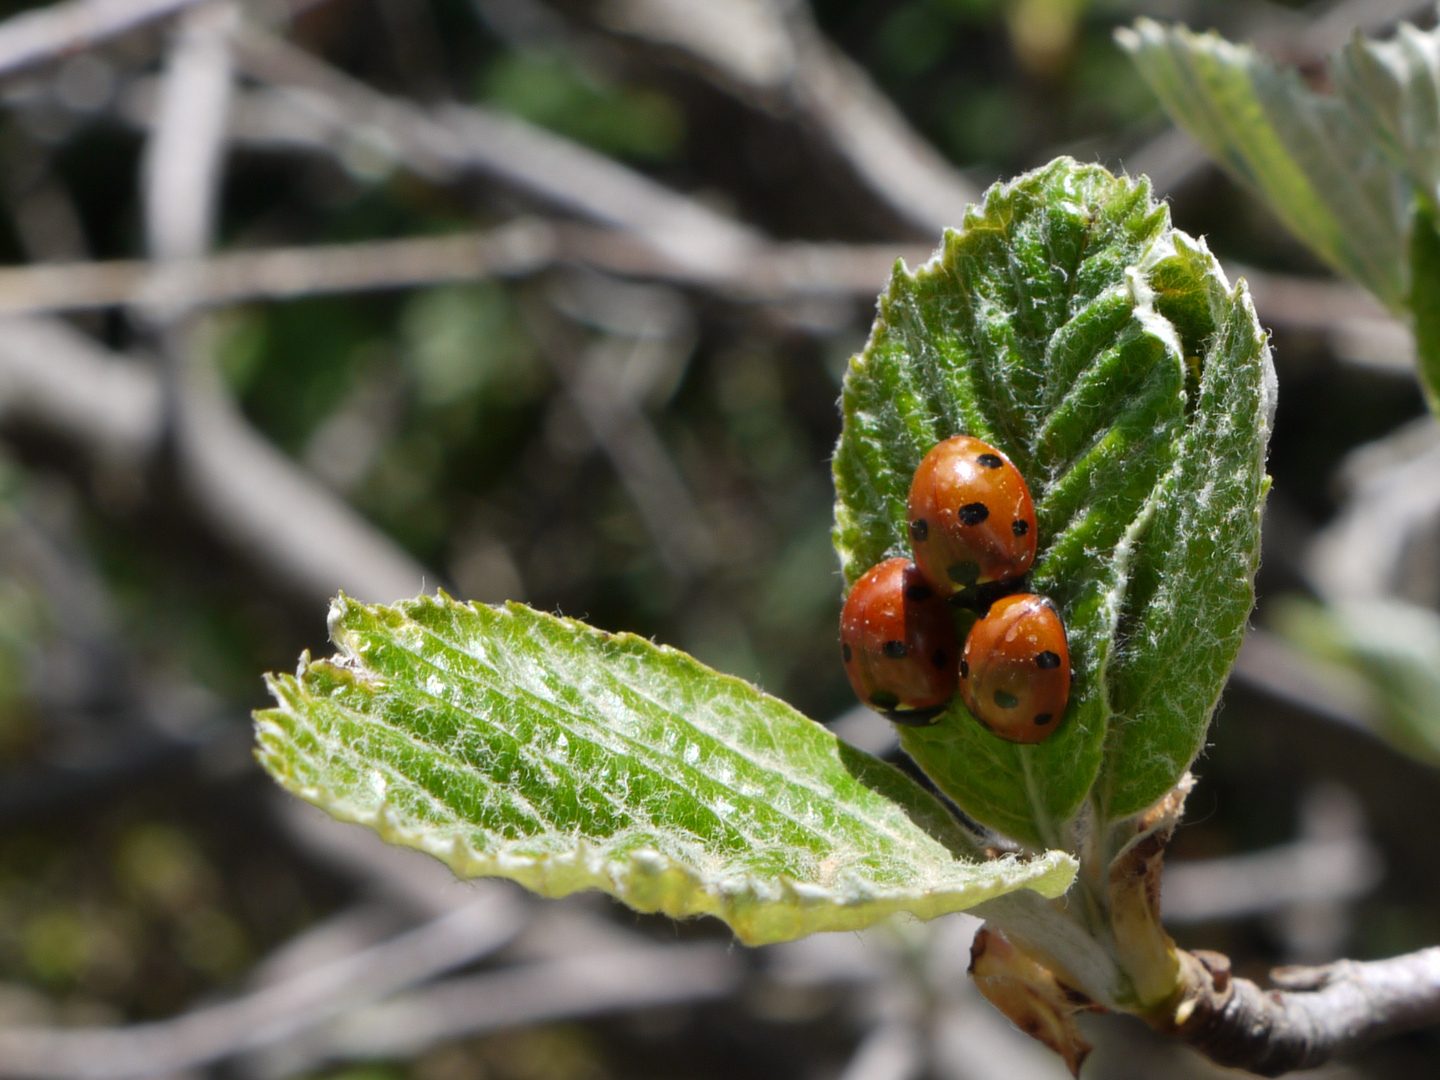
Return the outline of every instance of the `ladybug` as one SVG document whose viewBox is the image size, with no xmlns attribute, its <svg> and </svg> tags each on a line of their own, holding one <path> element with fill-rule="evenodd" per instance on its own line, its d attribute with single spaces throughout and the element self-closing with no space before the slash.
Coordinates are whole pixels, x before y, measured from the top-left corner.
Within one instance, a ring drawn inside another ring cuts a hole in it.
<svg viewBox="0 0 1440 1080">
<path fill-rule="evenodd" d="M 876 565 L 857 581 L 843 606 L 840 627 L 844 665 L 854 691 L 864 703 L 901 723 L 925 723 L 953 697 L 957 683 L 959 647 L 949 606 L 937 594 L 910 560 L 896 557 Z"/>
<path fill-rule="evenodd" d="M 959 693 L 972 714 L 1000 737 L 1014 742 L 1035 743 L 1045 739 L 1058 728 L 1068 701 L 1072 676 L 1066 634 L 1059 614 L 1050 599 L 1034 594 L 1016 594 L 994 601 L 988 613 L 974 624 L 965 642 L 960 667 Z"/>
<path fill-rule="evenodd" d="M 915 473 L 908 497 L 907 518 L 915 561 L 935 589 L 946 598 L 970 586 L 1019 578 L 1030 569 L 1036 554 L 1037 525 L 1033 501 L 1024 478 L 1007 457 L 990 444 L 962 434 L 943 441 L 929 451 Z"/>
</svg>

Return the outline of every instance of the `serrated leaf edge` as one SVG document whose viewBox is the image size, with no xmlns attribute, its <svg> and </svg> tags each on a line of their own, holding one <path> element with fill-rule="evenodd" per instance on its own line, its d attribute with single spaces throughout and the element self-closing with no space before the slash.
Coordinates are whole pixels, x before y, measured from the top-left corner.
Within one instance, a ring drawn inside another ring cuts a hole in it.
<svg viewBox="0 0 1440 1080">
<path fill-rule="evenodd" d="M 681 918 L 709 915 L 725 921 L 745 945 L 758 945 L 785 941 L 817 932 L 859 930 L 901 912 L 926 920 L 960 911 L 1024 887 L 1051 899 L 1065 893 L 1079 866 L 1064 852 L 1051 851 L 1024 860 L 1010 854 L 983 865 L 987 884 L 914 890 L 859 888 L 847 890 L 822 887 L 780 876 L 769 881 L 747 876 L 706 883 L 694 870 L 652 849 L 631 850 L 618 859 L 599 846 L 580 841 L 570 851 L 539 855 L 521 850 L 521 843 L 502 843 L 493 853 L 481 852 L 458 835 L 446 838 L 400 824 L 388 803 L 375 812 L 328 798 L 317 788 L 295 787 L 290 791 L 340 820 L 369 827 L 388 843 L 421 851 L 443 861 L 459 878 L 496 877 L 512 880 L 543 897 L 557 898 L 594 888 L 639 911 Z"/>
<path fill-rule="evenodd" d="M 375 807 L 329 794 L 322 787 L 300 783 L 288 767 L 283 744 L 289 739 L 280 718 L 301 711 L 303 699 L 316 697 L 303 684 L 311 668 L 332 666 L 363 682 L 374 678 L 341 625 L 349 600 L 342 595 L 331 607 L 329 624 L 338 652 L 333 658 L 312 661 L 306 652 L 295 675 L 266 676 L 278 707 L 255 711 L 258 761 L 282 787 L 340 820 L 367 826 L 389 843 L 422 851 L 442 861 L 460 878 L 495 877 L 509 879 L 543 896 L 555 898 L 590 889 L 600 890 L 637 910 L 681 918 L 710 915 L 725 921 L 744 944 L 756 945 L 789 940 L 816 932 L 858 930 L 901 912 L 926 920 L 966 909 L 1021 888 L 1051 899 L 1066 892 L 1079 867 L 1074 858 L 1059 850 L 1024 857 L 1009 854 L 981 863 L 955 858 L 956 870 L 973 872 L 978 880 L 888 888 L 852 878 L 829 888 L 785 876 L 738 875 L 709 881 L 693 867 L 651 848 L 630 846 L 624 838 L 606 846 L 575 839 L 568 850 L 536 852 L 545 839 L 502 841 L 486 852 L 452 830 L 406 826 L 383 796 Z M 576 628 L 620 644 L 633 643 L 694 663 L 686 653 L 628 634 L 611 635 L 576 620 L 563 619 Z M 717 678 L 750 686 L 736 677 L 712 673 Z M 933 871 L 921 871 L 916 877 L 936 882 Z"/>
</svg>

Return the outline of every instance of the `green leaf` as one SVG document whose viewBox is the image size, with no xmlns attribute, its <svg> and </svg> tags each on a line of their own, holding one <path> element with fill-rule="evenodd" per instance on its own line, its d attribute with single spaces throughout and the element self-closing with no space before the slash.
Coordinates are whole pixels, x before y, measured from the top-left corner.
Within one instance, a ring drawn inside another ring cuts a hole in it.
<svg viewBox="0 0 1440 1080">
<path fill-rule="evenodd" d="M 1440 417 L 1440 230 L 1437 226 L 1437 214 L 1433 207 L 1421 206 L 1413 216 L 1410 243 L 1411 292 L 1409 302 L 1416 345 L 1419 381 L 1432 414 Z"/>
<path fill-rule="evenodd" d="M 897 770 L 838 741 L 829 731 L 741 680 L 718 674 L 681 652 L 511 604 L 499 609 L 456 602 L 441 594 L 383 608 L 337 599 L 330 614 L 336 658 L 302 662 L 297 675 L 269 679 L 279 707 L 257 713 L 259 760 L 282 786 L 344 820 L 362 822 L 390 841 L 424 850 L 447 863 L 459 876 L 506 876 L 548 897 L 597 888 L 642 911 L 720 917 L 748 944 L 781 941 L 817 931 L 856 929 L 903 910 L 925 919 L 968 907 L 1023 887 L 1054 897 L 1066 890 L 1076 866 L 1064 853 L 985 861 L 939 802 Z"/>
<path fill-rule="evenodd" d="M 1378 42 L 1356 35 L 1333 60 L 1332 73 L 1340 94 L 1389 161 L 1432 205 L 1440 194 L 1440 70 L 1440 33 L 1420 31 L 1410 24 L 1401 24 L 1394 41 Z"/>
<path fill-rule="evenodd" d="M 1102 814 L 1113 819 L 1141 811 L 1164 795 L 1200 752 L 1216 704 L 1237 655 L 1254 598 L 1253 581 L 1259 558 L 1261 506 L 1267 483 L 1264 460 L 1275 399 L 1274 377 L 1265 340 L 1242 280 L 1204 357 L 1197 404 L 1172 470 L 1156 494 L 1153 519 L 1143 534 L 1126 599 L 1122 635 L 1125 642 L 1109 678 L 1114 706 L 1099 797 Z"/>
<path fill-rule="evenodd" d="M 1376 42 L 1356 35 L 1334 60 L 1333 73 L 1340 95 L 1398 174 L 1404 177 L 1417 195 L 1409 236 L 1409 290 L 1406 298 L 1415 332 L 1420 381 L 1432 412 L 1440 416 L 1440 240 L 1436 228 L 1436 215 L 1440 205 L 1440 31 L 1424 32 L 1402 23 L 1393 42 Z"/>
<path fill-rule="evenodd" d="M 1292 233 L 1336 269 L 1365 286 L 1393 311 L 1403 310 L 1406 295 L 1404 265 L 1405 196 L 1365 121 L 1350 102 L 1311 93 L 1294 71 L 1282 71 L 1248 47 L 1231 44 L 1213 33 L 1195 34 L 1181 26 L 1166 27 L 1144 18 L 1115 34 L 1172 118 L 1235 178 L 1261 196 Z"/>
<path fill-rule="evenodd" d="M 958 432 L 975 435 L 1005 450 L 1025 476 L 1036 500 L 1040 547 L 1030 586 L 1055 600 L 1065 618 L 1075 676 L 1065 720 L 1056 735 L 1039 745 L 1021 746 L 999 739 L 974 720 L 958 700 L 930 727 L 902 730 L 902 744 L 941 789 L 975 819 L 1037 848 L 1064 846 L 1064 827 L 1100 775 L 1113 708 L 1107 681 L 1133 564 L 1139 556 L 1158 566 L 1178 541 L 1174 527 L 1146 530 L 1165 499 L 1193 496 L 1209 478 L 1195 471 L 1171 472 L 1179 449 L 1189 450 L 1231 422 L 1251 432 L 1245 463 L 1263 458 L 1264 433 L 1223 413 L 1224 409 L 1261 410 L 1261 356 L 1245 354 L 1252 401 L 1237 400 L 1223 364 L 1243 361 L 1222 342 L 1227 334 L 1263 341 L 1249 304 L 1231 291 L 1206 247 L 1171 228 L 1166 210 L 1150 198 L 1148 186 L 1063 159 L 991 191 L 930 262 L 913 273 L 898 265 L 864 352 L 852 361 L 842 396 L 844 427 L 833 462 L 837 496 L 835 541 L 848 582 L 885 557 L 909 552 L 904 517 L 910 477 L 931 445 Z M 1191 742 L 1195 724 L 1203 731 L 1220 684 L 1208 663 L 1181 661 L 1171 673 L 1205 709 L 1179 720 L 1160 709 L 1155 723 L 1185 725 L 1187 735 L 1166 734 L 1166 742 Z M 1136 767 L 1151 781 L 1178 781 L 1194 752 L 1183 761 Z M 1241 629 L 1224 631 L 1232 659 Z M 1247 554 L 1252 563 L 1258 537 L 1246 534 Z M 1156 651 L 1139 658 L 1141 665 L 1165 659 Z M 1129 766 L 1111 754 L 1109 771 Z M 1215 463 L 1207 447 L 1196 461 Z M 1257 514 L 1258 495 L 1245 510 Z"/>
</svg>

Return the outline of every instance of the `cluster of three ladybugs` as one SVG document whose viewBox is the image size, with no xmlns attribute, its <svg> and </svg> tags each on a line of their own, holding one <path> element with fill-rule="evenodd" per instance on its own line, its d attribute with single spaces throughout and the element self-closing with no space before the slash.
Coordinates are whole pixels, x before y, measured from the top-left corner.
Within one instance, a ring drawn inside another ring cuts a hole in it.
<svg viewBox="0 0 1440 1080">
<path fill-rule="evenodd" d="M 956 436 L 938 444 L 923 459 L 912 480 L 906 512 L 914 561 L 897 557 L 876 565 L 858 580 L 848 596 L 841 617 L 842 654 L 851 684 L 862 701 L 900 723 L 928 723 L 958 690 L 971 713 L 998 735 L 1016 742 L 1040 742 L 1058 727 L 1068 699 L 1071 671 L 1064 627 L 1054 606 L 1046 597 L 1017 591 L 1035 558 L 1037 529 L 1033 501 L 1024 478 L 1007 457 L 985 442 L 968 436 Z M 960 651 L 948 601 L 981 610 Z"/>
</svg>

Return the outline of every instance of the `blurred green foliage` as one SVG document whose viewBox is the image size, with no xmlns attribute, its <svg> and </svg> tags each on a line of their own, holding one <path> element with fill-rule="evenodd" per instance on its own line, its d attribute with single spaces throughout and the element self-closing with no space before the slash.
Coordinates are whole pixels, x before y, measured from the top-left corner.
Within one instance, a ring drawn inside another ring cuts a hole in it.
<svg viewBox="0 0 1440 1080">
<path fill-rule="evenodd" d="M 417 292 L 407 301 L 400 318 L 401 358 L 415 385 L 418 406 L 432 409 L 471 399 L 480 407 L 502 410 L 513 409 L 532 401 L 547 388 L 548 380 L 506 288 L 495 281 Z"/>
<path fill-rule="evenodd" d="M 285 869 L 285 856 L 237 835 L 244 827 L 231 806 L 176 813 L 188 795 L 172 790 L 124 800 L 101 816 L 63 818 L 0 836 L 0 987 L 27 982 L 44 991 L 51 1003 L 35 1000 L 31 1019 L 90 1023 L 167 1016 L 193 997 L 233 983 L 257 957 L 319 914 L 329 898 Z M 18 1005 L 0 994 L 0 1015 Z M 216 816 L 232 814 L 230 826 L 220 825 Z M 159 811 L 156 794 L 172 804 Z"/>
<path fill-rule="evenodd" d="M 1153 124 L 1160 113 L 1140 78 L 1109 41 L 1112 28 L 1127 15 L 1123 6 L 1097 0 L 821 0 L 814 5 L 822 25 L 857 56 L 870 63 L 883 86 L 927 134 L 959 164 L 979 169 L 988 179 L 1038 165 L 1059 147 L 1077 149 L 1087 141 L 1140 121 Z"/>
<path fill-rule="evenodd" d="M 479 99 L 609 154 L 644 161 L 662 161 L 674 157 L 685 134 L 684 112 L 672 98 L 656 90 L 623 86 L 578 59 L 559 50 L 515 52 L 500 56 L 479 75 Z"/>
</svg>

